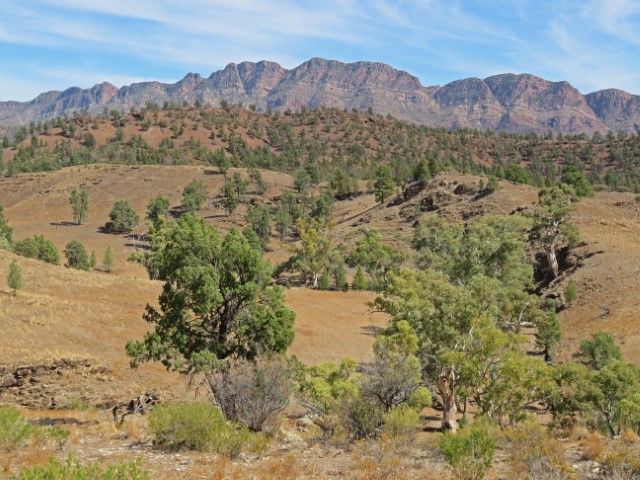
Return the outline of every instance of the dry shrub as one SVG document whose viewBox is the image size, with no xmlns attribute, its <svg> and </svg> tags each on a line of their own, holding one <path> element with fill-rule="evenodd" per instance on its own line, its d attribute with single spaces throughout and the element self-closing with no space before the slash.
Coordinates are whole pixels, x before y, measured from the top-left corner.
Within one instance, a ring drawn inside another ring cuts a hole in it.
<svg viewBox="0 0 640 480">
<path fill-rule="evenodd" d="M 583 438 L 580 443 L 580 448 L 583 460 L 592 460 L 599 461 L 604 456 L 607 451 L 607 446 L 606 441 L 603 436 L 596 433 L 591 433 Z"/>
<path fill-rule="evenodd" d="M 283 410 L 288 404 L 292 389 L 291 373 L 287 360 L 274 356 L 257 359 L 255 362 L 244 359 L 226 362 L 218 368 L 206 373 L 206 379 L 215 402 L 223 413 L 226 419 L 244 425 L 253 431 L 261 431 L 263 427 L 273 415 Z"/>
<path fill-rule="evenodd" d="M 383 437 L 372 441 L 363 440 L 356 443 L 356 450 L 353 456 L 355 467 L 357 480 L 402 480 L 406 479 L 402 465 L 402 455 L 393 443 Z"/>
<path fill-rule="evenodd" d="M 306 475 L 310 476 L 314 473 L 306 466 L 301 466 L 297 458 L 293 453 L 290 453 L 283 457 L 270 459 L 264 469 L 264 474 L 260 477 L 269 480 L 296 480 L 301 478 Z"/>
<path fill-rule="evenodd" d="M 620 442 L 610 454 L 606 456 L 602 463 L 603 477 L 608 480 L 637 480 L 640 476 L 640 448 L 636 445 L 631 445 L 624 442 Z"/>
<path fill-rule="evenodd" d="M 568 480 L 574 478 L 574 473 L 564 459 L 564 448 L 560 442 L 554 438 L 541 426 L 531 421 L 522 424 L 508 433 L 509 449 L 509 458 L 512 478 L 516 478 L 524 480 Z"/>
<path fill-rule="evenodd" d="M 117 427 L 121 439 L 130 440 L 134 443 L 141 443 L 147 440 L 150 435 L 145 417 L 131 416 L 128 419 Z"/>
</svg>

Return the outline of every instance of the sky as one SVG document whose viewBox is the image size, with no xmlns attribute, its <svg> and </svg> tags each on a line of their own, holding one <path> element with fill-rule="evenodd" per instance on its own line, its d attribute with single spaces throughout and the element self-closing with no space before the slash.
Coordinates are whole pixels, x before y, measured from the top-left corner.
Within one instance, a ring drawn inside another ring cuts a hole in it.
<svg viewBox="0 0 640 480">
<path fill-rule="evenodd" d="M 291 69 L 314 56 L 346 62 L 361 61 L 383 62 L 417 76 L 424 86 L 441 85 L 458 79 L 472 77 L 485 78 L 498 73 L 529 73 L 554 81 L 567 80 L 584 93 L 606 88 L 618 88 L 640 95 L 640 0 L 232 0 L 0 0 L 0 100 L 28 100 L 46 91 L 78 86 L 87 88 L 107 80 L 117 86 L 150 80 L 174 83 L 190 71 L 206 76 L 232 62 L 269 60 Z"/>
</svg>

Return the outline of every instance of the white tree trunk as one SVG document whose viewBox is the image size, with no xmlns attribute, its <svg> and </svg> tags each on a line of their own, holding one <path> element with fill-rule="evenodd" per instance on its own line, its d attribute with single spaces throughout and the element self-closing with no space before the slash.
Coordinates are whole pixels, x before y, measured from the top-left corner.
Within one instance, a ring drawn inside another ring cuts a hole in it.
<svg viewBox="0 0 640 480">
<path fill-rule="evenodd" d="M 552 270 L 553 278 L 557 277 L 559 273 L 559 268 L 555 249 L 555 245 L 553 243 L 546 246 L 545 249 L 549 266 Z"/>
<path fill-rule="evenodd" d="M 438 384 L 439 391 L 442 401 L 443 409 L 442 430 L 449 430 L 453 432 L 457 432 L 457 422 L 455 416 L 458 410 L 457 405 L 455 391 L 455 373 L 450 371 L 442 374 L 439 379 Z"/>
</svg>

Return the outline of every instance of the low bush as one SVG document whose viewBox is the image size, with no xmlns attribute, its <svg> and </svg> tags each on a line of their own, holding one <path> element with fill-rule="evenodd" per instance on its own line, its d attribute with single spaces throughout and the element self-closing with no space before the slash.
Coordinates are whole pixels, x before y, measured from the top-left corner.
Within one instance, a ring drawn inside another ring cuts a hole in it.
<svg viewBox="0 0 640 480">
<path fill-rule="evenodd" d="M 495 451 L 495 441 L 491 436 L 487 428 L 481 425 L 472 425 L 461 430 L 457 433 L 446 432 L 443 436 L 440 442 L 440 448 L 447 462 L 451 467 L 455 478 L 462 480 L 479 480 L 483 479 L 492 464 Z"/>
<path fill-rule="evenodd" d="M 383 427 L 382 431 L 384 434 L 394 438 L 405 438 L 410 439 L 421 429 L 422 425 L 419 413 L 414 409 L 407 407 L 400 407 L 384 414 L 383 419 Z"/>
<path fill-rule="evenodd" d="M 561 443 L 550 435 L 544 428 L 532 420 L 523 423 L 507 434 L 507 440 L 509 444 L 509 461 L 511 465 L 512 478 L 517 478 L 525 480 L 560 480 L 572 478 L 572 472 L 564 457 L 564 449 Z"/>
<path fill-rule="evenodd" d="M 164 404 L 158 405 L 149 416 L 149 426 L 156 446 L 174 451 L 184 449 L 203 451 L 211 451 L 235 458 L 246 449 L 252 449 L 256 446 L 263 447 L 246 428 L 232 424 L 226 424 L 220 410 L 210 405 L 203 403 L 185 403 Z"/>
<path fill-rule="evenodd" d="M 107 466 L 101 463 L 94 463 L 87 465 L 81 465 L 79 461 L 70 456 L 63 462 L 51 457 L 45 465 L 26 468 L 21 471 L 17 476 L 13 476 L 11 480 L 129 480 L 151 480 L 147 471 L 141 469 L 137 463 L 123 462 L 119 464 Z"/>
<path fill-rule="evenodd" d="M 22 445 L 33 429 L 25 420 L 17 409 L 13 407 L 0 407 L 0 452 L 9 452 L 13 451 Z"/>
</svg>

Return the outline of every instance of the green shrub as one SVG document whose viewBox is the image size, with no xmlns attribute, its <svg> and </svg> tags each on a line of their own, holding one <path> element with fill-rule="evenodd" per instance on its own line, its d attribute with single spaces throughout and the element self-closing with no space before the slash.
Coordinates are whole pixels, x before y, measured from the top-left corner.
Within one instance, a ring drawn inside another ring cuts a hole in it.
<svg viewBox="0 0 640 480">
<path fill-rule="evenodd" d="M 422 428 L 422 424 L 419 413 L 415 410 L 409 407 L 401 406 L 384 414 L 383 419 L 383 433 L 392 437 L 411 437 Z"/>
<path fill-rule="evenodd" d="M 69 439 L 70 435 L 68 430 L 60 426 L 55 425 L 47 428 L 44 431 L 45 437 L 50 441 L 55 444 L 56 448 L 60 451 L 66 445 Z"/>
<path fill-rule="evenodd" d="M 343 408 L 341 418 L 351 438 L 355 440 L 365 438 L 373 438 L 377 436 L 383 423 L 383 410 L 379 405 L 360 398 L 356 398 L 347 403 Z"/>
<path fill-rule="evenodd" d="M 492 465 L 495 449 L 495 442 L 486 428 L 476 425 L 472 425 L 469 427 L 461 430 L 456 434 L 449 432 L 445 433 L 440 442 L 440 447 L 447 463 L 451 466 L 455 477 L 462 480 L 481 480 Z"/>
<path fill-rule="evenodd" d="M 31 432 L 31 427 L 16 408 L 12 407 L 0 407 L 0 452 L 10 452 L 21 446 Z"/>
<path fill-rule="evenodd" d="M 238 456 L 249 444 L 252 435 L 246 428 L 233 425 L 227 425 L 220 410 L 208 404 L 182 402 L 184 403 L 164 404 L 158 405 L 149 416 L 149 426 L 152 433 L 155 445 L 171 450 L 188 449 L 202 451 L 213 451 L 233 458 Z"/>
<path fill-rule="evenodd" d="M 14 252 L 19 255 L 24 257 L 37 259 L 49 263 L 57 265 L 60 260 L 60 256 L 58 250 L 54 244 L 40 235 L 37 235 L 32 238 L 26 238 L 15 243 L 14 248 Z"/>
<path fill-rule="evenodd" d="M 121 464 L 106 466 L 100 463 L 93 463 L 85 466 L 81 465 L 79 461 L 70 456 L 63 462 L 51 457 L 44 466 L 38 466 L 23 469 L 17 476 L 13 476 L 11 480 L 149 480 L 150 476 L 146 470 L 141 470 L 137 463 L 122 462 Z"/>
</svg>

